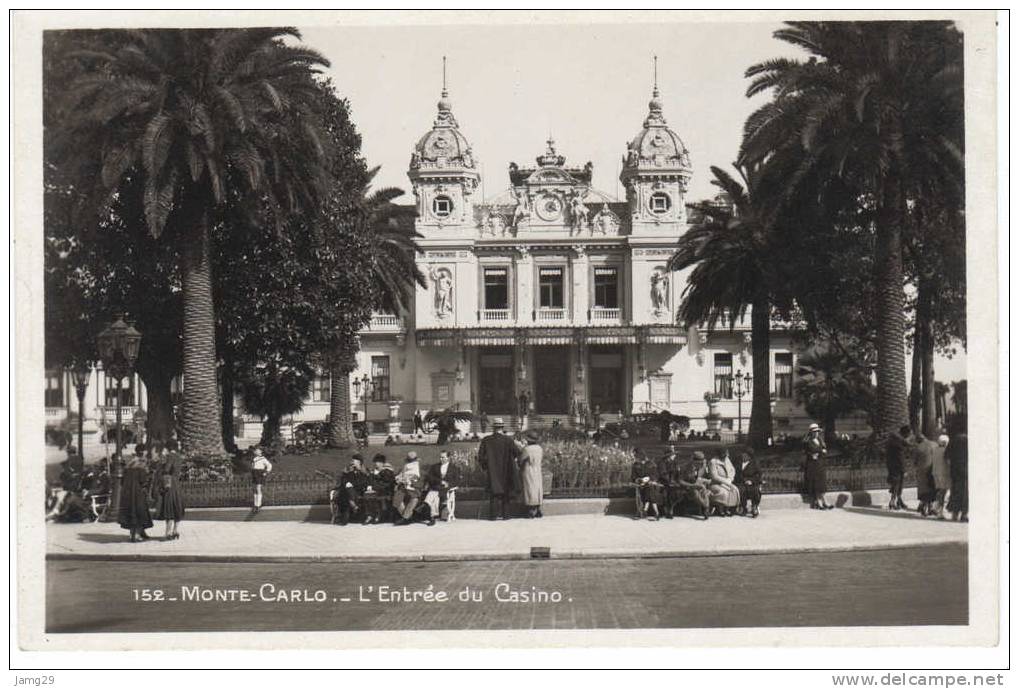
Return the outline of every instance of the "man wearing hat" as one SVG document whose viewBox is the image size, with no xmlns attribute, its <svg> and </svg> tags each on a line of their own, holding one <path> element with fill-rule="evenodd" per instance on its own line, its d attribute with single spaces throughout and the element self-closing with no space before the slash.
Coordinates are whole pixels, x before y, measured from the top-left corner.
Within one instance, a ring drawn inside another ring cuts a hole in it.
<svg viewBox="0 0 1019 689">
<path fill-rule="evenodd" d="M 346 469 L 337 476 L 336 483 L 332 492 L 332 521 L 341 525 L 347 525 L 354 514 L 358 520 L 363 522 L 365 518 L 365 512 L 362 502 L 362 498 L 370 482 L 370 477 L 364 467 L 363 456 L 359 453 L 354 453 Z"/>
<path fill-rule="evenodd" d="M 393 498 L 393 505 L 399 516 L 396 525 L 406 525 L 411 523 L 414 512 L 421 498 L 422 480 L 417 453 L 412 451 L 407 454 L 404 468 L 396 477 L 396 486 Z"/>
<path fill-rule="evenodd" d="M 478 462 L 487 474 L 487 487 L 490 497 L 489 520 L 508 519 L 508 502 L 510 497 L 516 490 L 516 484 L 518 477 L 516 461 L 521 451 L 513 440 L 504 434 L 505 423 L 501 417 L 494 417 L 492 421 L 493 432 L 481 441 L 478 452 Z"/>
</svg>

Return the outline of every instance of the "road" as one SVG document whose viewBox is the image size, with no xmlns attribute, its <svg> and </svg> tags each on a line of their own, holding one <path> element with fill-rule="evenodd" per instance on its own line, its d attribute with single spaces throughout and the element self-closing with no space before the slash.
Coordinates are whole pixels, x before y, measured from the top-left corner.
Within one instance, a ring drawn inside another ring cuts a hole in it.
<svg viewBox="0 0 1019 689">
<path fill-rule="evenodd" d="M 893 550 L 661 559 L 564 560 L 410 563 L 288 563 L 284 564 L 146 563 L 86 561 L 52 561 L 47 563 L 47 632 L 286 631 L 327 630 L 675 628 L 769 626 L 945 625 L 966 624 L 968 616 L 966 546 L 953 544 Z M 447 601 L 423 600 L 427 586 L 450 595 Z M 540 602 L 513 601 L 514 592 L 526 592 L 541 598 Z M 396 602 L 396 593 L 419 597 L 416 601 Z M 310 601 L 294 601 L 294 589 Z M 460 600 L 460 592 L 470 588 L 467 601 Z"/>
</svg>

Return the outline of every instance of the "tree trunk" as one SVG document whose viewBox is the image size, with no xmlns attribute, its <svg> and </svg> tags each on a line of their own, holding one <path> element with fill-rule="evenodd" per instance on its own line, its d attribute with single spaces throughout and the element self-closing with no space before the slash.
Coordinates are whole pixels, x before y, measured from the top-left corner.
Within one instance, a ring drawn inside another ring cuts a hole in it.
<svg viewBox="0 0 1019 689">
<path fill-rule="evenodd" d="M 920 316 L 918 307 L 912 342 L 911 372 L 909 396 L 908 400 L 909 422 L 915 432 L 921 428 L 921 411 L 922 397 L 921 390 L 922 386 L 921 355 L 923 348 L 922 328 L 920 326 Z"/>
<path fill-rule="evenodd" d="M 897 431 L 908 419 L 905 370 L 904 335 L 904 303 L 901 236 L 902 201 L 898 182 L 893 173 L 885 177 L 884 197 L 877 217 L 875 279 L 877 290 L 877 422 L 875 431 L 881 439 Z"/>
<path fill-rule="evenodd" d="M 218 421 L 220 408 L 218 395 L 215 338 L 215 314 L 213 304 L 209 230 L 207 216 L 203 213 L 198 220 L 192 235 L 186 239 L 182 248 L 183 318 L 183 404 L 180 441 L 183 449 L 188 452 L 219 455 L 224 454 L 221 432 Z"/>
<path fill-rule="evenodd" d="M 158 440 L 164 442 L 172 437 L 174 428 L 171 391 L 172 375 L 158 373 L 154 370 L 143 374 L 140 370 L 139 375 L 145 384 L 147 405 L 146 428 L 147 439 L 150 443 Z"/>
<path fill-rule="evenodd" d="M 925 334 L 923 338 L 922 363 L 921 369 L 922 377 L 921 391 L 922 395 L 922 429 L 924 436 L 931 440 L 938 436 L 938 424 L 937 417 L 934 370 L 934 348 L 933 335 L 930 331 L 931 324 L 929 320 L 924 324 Z"/>
<path fill-rule="evenodd" d="M 233 362 L 231 356 L 226 356 L 221 371 L 221 408 L 220 412 L 221 420 L 222 438 L 226 451 L 233 453 L 237 451 L 237 447 L 235 439 L 236 430 L 234 426 L 235 406 L 234 408 L 235 392 Z"/>
<path fill-rule="evenodd" d="M 260 445 L 264 448 L 272 448 L 279 439 L 281 435 L 281 425 L 282 415 L 274 411 L 266 415 L 263 420 L 263 427 Z"/>
<path fill-rule="evenodd" d="M 349 377 L 355 366 L 355 362 L 352 356 L 343 356 L 336 359 L 330 370 L 330 410 L 327 437 L 328 447 L 343 448 L 351 447 L 355 442 L 353 434 Z"/>
<path fill-rule="evenodd" d="M 770 361 L 770 303 L 766 297 L 756 298 L 751 306 L 753 377 L 752 401 L 749 434 L 749 441 L 752 447 L 760 449 L 767 447 L 768 438 L 772 436 Z"/>
</svg>

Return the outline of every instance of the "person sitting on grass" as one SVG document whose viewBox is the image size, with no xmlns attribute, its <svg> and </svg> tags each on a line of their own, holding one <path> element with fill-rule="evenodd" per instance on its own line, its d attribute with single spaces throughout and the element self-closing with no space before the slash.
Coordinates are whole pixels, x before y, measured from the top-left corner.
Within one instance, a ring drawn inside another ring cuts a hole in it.
<svg viewBox="0 0 1019 689">
<path fill-rule="evenodd" d="M 350 522 L 352 514 L 357 516 L 355 518 L 363 523 L 365 519 L 365 511 L 362 504 L 362 497 L 370 482 L 369 476 L 363 465 L 363 456 L 359 453 L 355 453 L 345 471 L 338 475 L 335 486 L 331 492 L 332 523 L 345 526 Z"/>
<path fill-rule="evenodd" d="M 374 524 L 386 521 L 389 513 L 389 507 L 395 489 L 396 472 L 383 453 L 376 453 L 373 458 L 373 468 L 369 477 L 369 484 L 364 494 L 366 507 L 367 524 Z"/>
</svg>

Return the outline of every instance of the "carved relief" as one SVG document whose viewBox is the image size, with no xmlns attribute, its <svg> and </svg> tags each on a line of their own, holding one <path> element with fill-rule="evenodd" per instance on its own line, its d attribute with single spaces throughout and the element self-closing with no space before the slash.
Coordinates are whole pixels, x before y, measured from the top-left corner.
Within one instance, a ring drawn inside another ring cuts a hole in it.
<svg viewBox="0 0 1019 689">
<path fill-rule="evenodd" d="M 616 214 L 609 209 L 607 204 L 603 203 L 601 208 L 594 218 L 592 229 L 593 232 L 597 232 L 603 235 L 615 235 L 618 231 L 620 224 L 620 220 Z"/>
<path fill-rule="evenodd" d="M 453 314 L 453 288 L 454 284 L 452 272 L 446 267 L 430 270 L 430 277 L 434 283 L 434 311 L 436 316 L 440 318 L 444 318 Z"/>
<path fill-rule="evenodd" d="M 512 224 L 514 228 L 528 225 L 530 220 L 530 213 L 529 200 L 525 191 L 515 189 L 513 193 L 516 201 L 516 205 L 513 212 Z"/>
<path fill-rule="evenodd" d="M 698 350 L 696 354 L 696 358 L 698 365 L 703 366 L 705 359 L 706 352 L 705 351 L 708 340 L 708 336 L 706 332 L 702 331 L 698 331 L 697 335 L 698 343 Z"/>
<path fill-rule="evenodd" d="M 739 359 L 742 365 L 747 366 L 748 356 L 751 350 L 752 344 L 752 337 L 750 332 L 744 332 L 742 338 L 742 348 L 739 355 Z"/>
</svg>

